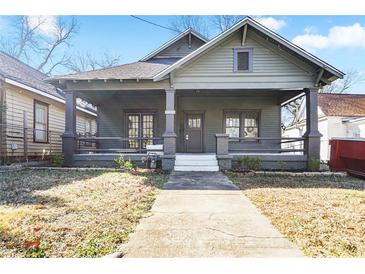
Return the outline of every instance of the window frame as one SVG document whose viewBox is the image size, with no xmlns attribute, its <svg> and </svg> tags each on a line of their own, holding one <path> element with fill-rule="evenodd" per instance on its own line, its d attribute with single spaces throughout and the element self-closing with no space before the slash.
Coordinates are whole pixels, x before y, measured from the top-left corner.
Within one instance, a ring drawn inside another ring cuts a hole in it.
<svg viewBox="0 0 365 274">
<path fill-rule="evenodd" d="M 257 109 L 242 109 L 236 110 L 238 109 L 235 109 L 231 110 L 224 110 L 223 113 L 223 131 L 226 135 L 226 115 L 230 113 L 239 114 L 239 138 L 244 138 L 246 139 L 240 139 L 234 140 L 237 138 L 233 137 L 228 137 L 233 139 L 233 141 L 237 142 L 258 143 L 261 141 L 259 140 L 248 140 L 243 136 L 242 137 L 243 130 L 245 127 L 244 121 L 245 115 L 243 114 L 252 113 L 256 113 L 257 115 L 257 129 L 258 133 L 257 134 L 257 138 L 260 138 L 261 132 L 261 110 Z"/>
<path fill-rule="evenodd" d="M 253 70 L 253 48 L 234 48 L 233 51 L 233 72 L 238 73 L 243 73 L 252 72 Z M 242 53 L 240 52 L 247 52 L 248 54 L 248 69 L 246 70 L 239 70 L 238 67 L 238 53 Z"/>
<path fill-rule="evenodd" d="M 124 110 L 124 117 L 125 115 L 124 124 L 124 136 L 129 139 L 129 132 L 128 119 L 129 115 L 137 114 L 141 117 L 144 115 L 152 115 L 153 117 L 153 136 L 151 137 L 155 138 L 157 135 L 157 110 L 155 109 L 127 109 L 129 110 Z M 139 122 L 142 127 L 140 125 L 138 132 L 138 136 L 142 136 L 143 126 L 143 120 L 142 118 Z M 138 150 L 144 149 L 145 148 L 139 147 Z M 129 149 L 129 141 L 127 145 Z"/>
<path fill-rule="evenodd" d="M 46 144 L 49 143 L 49 104 L 35 99 L 33 101 L 33 142 L 36 143 L 42 143 Z M 36 109 L 37 105 L 41 105 L 45 107 L 46 109 L 46 116 L 47 114 L 46 121 L 46 135 L 45 133 L 46 138 L 45 141 L 39 140 L 36 139 Z"/>
</svg>

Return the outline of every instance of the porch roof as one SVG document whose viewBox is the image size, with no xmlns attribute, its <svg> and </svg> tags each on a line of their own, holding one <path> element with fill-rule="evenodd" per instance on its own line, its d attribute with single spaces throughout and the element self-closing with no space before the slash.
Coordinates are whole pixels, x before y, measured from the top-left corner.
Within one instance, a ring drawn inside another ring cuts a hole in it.
<svg viewBox="0 0 365 274">
<path fill-rule="evenodd" d="M 152 79 L 154 75 L 162 71 L 178 60 L 178 58 L 161 58 L 161 59 L 150 61 L 141 61 L 107 68 L 88 71 L 78 73 L 59 76 L 52 77 L 47 81 L 52 82 L 62 80 L 113 80 L 126 79 L 124 80 L 133 79 Z"/>
</svg>

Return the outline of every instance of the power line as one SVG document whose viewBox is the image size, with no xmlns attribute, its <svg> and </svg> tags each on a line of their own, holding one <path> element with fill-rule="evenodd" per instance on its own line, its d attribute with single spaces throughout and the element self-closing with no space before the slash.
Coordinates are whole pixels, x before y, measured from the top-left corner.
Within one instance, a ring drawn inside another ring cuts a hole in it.
<svg viewBox="0 0 365 274">
<path fill-rule="evenodd" d="M 174 29 L 164 26 L 158 24 L 144 19 L 137 16 L 131 15 L 131 17 L 132 17 L 139 20 L 155 26 L 166 29 L 172 31 L 176 32 L 181 33 L 181 31 Z"/>
</svg>

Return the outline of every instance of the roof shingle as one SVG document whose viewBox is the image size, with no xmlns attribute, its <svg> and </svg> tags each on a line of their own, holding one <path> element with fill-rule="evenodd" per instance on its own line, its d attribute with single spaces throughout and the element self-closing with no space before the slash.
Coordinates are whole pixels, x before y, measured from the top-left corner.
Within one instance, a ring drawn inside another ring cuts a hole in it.
<svg viewBox="0 0 365 274">
<path fill-rule="evenodd" d="M 354 117 L 365 116 L 365 95 L 359 94 L 338 94 L 320 93 L 318 97 L 318 104 L 322 111 L 326 116 L 341 116 Z"/>
<path fill-rule="evenodd" d="M 107 68 L 88 71 L 72 74 L 60 76 L 56 76 L 51 79 L 53 80 L 75 80 L 102 79 L 100 80 L 107 79 L 151 79 L 158 73 L 168 67 L 173 63 L 177 61 L 176 58 L 163 58 L 165 59 L 142 62 L 136 62 Z"/>
<path fill-rule="evenodd" d="M 4 77 L 18 82 L 60 98 L 64 99 L 62 92 L 58 91 L 54 86 L 44 81 L 47 77 L 47 75 L 39 71 L 24 63 L 19 60 L 12 57 L 5 53 L 0 51 L 0 74 Z"/>
</svg>

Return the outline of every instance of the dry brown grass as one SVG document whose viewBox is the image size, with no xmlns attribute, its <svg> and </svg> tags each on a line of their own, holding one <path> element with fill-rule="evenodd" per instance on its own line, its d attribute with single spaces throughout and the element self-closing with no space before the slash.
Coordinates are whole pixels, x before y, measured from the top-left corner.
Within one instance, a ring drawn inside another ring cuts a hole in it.
<svg viewBox="0 0 365 274">
<path fill-rule="evenodd" d="M 274 226 L 302 249 L 307 256 L 316 257 L 365 257 L 365 196 L 364 185 L 365 181 L 350 177 L 326 177 L 322 176 L 308 177 L 263 176 L 238 173 L 230 173 L 230 177 L 244 192 L 251 200 L 271 221 Z"/>
<path fill-rule="evenodd" d="M 98 257 L 116 251 L 119 245 L 126 241 L 129 234 L 134 228 L 143 214 L 149 210 L 153 202 L 158 189 L 166 181 L 166 175 L 144 171 L 131 173 L 109 172 L 29 171 L 2 173 L 0 179 L 0 257 Z"/>
</svg>

